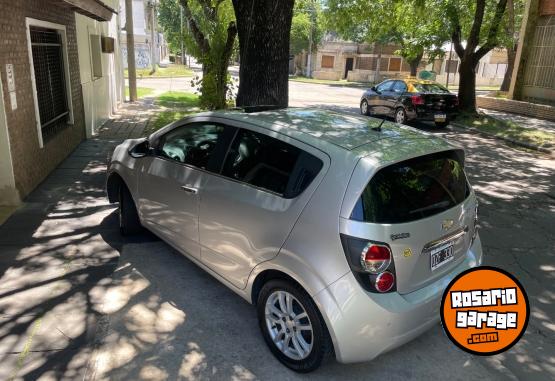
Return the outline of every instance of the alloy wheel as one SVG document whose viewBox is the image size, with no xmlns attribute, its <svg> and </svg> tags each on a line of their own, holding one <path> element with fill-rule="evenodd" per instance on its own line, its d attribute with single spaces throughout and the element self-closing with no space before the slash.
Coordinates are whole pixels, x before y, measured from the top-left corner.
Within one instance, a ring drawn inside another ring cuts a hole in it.
<svg viewBox="0 0 555 381">
<path fill-rule="evenodd" d="M 276 347 L 285 355 L 294 360 L 301 360 L 309 356 L 312 350 L 314 339 L 312 324 L 304 307 L 292 294 L 282 290 L 274 290 L 268 298 L 265 305 L 265 313 L 266 327 L 271 338 Z"/>
<path fill-rule="evenodd" d="M 361 104 L 361 112 L 363 115 L 367 115 L 368 113 L 368 105 L 366 101 L 363 101 Z"/>
<path fill-rule="evenodd" d="M 403 109 L 398 109 L 395 114 L 395 121 L 400 124 L 403 124 L 405 121 L 405 113 Z"/>
</svg>

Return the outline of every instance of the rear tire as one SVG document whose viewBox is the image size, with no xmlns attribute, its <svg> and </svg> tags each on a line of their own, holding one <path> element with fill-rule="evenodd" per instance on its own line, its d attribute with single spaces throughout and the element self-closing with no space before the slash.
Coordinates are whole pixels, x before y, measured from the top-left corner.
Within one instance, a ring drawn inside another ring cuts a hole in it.
<svg viewBox="0 0 555 381">
<path fill-rule="evenodd" d="M 450 123 L 446 122 L 435 122 L 435 126 L 438 128 L 444 128 Z"/>
<path fill-rule="evenodd" d="M 298 286 L 290 282 L 280 279 L 270 281 L 263 286 L 259 294 L 257 304 L 257 313 L 260 327 L 263 336 L 271 352 L 282 364 L 299 373 L 308 373 L 318 368 L 326 356 L 333 352 L 333 346 L 324 321 L 316 306 L 308 294 Z M 282 307 L 281 301 L 288 305 Z M 285 303 L 290 299 L 290 304 Z M 296 349 L 301 347 L 302 351 Z"/>
<path fill-rule="evenodd" d="M 134 201 L 127 187 L 122 184 L 119 189 L 119 223 L 120 231 L 123 236 L 127 236 L 134 235 L 141 232 L 142 228 L 137 211 Z"/>
<path fill-rule="evenodd" d="M 407 121 L 407 115 L 404 109 L 405 108 L 400 107 L 395 110 L 394 118 L 396 123 L 401 124 L 405 124 Z"/>
<path fill-rule="evenodd" d="M 363 99 L 361 102 L 360 107 L 360 111 L 362 115 L 370 116 L 370 111 L 368 103 L 366 99 Z"/>
</svg>

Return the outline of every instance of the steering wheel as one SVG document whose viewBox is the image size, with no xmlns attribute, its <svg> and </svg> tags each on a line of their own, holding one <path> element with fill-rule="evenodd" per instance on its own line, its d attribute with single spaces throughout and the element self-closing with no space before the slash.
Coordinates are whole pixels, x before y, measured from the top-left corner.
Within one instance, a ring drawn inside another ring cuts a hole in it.
<svg viewBox="0 0 555 381">
<path fill-rule="evenodd" d="M 216 146 L 216 142 L 212 140 L 203 140 L 196 145 L 196 148 L 201 151 L 212 151 L 215 147 Z"/>
</svg>

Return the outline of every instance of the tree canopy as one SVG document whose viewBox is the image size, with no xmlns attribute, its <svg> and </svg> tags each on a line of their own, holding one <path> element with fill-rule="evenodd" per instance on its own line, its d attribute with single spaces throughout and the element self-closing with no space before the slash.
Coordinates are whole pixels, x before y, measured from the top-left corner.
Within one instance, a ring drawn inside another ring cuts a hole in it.
<svg viewBox="0 0 555 381">
<path fill-rule="evenodd" d="M 405 58 L 415 71 L 425 52 L 430 57 L 443 54 L 440 47 L 450 39 L 449 33 L 445 30 L 443 21 L 437 14 L 435 9 L 427 6 L 424 0 L 419 1 L 381 0 L 372 1 L 358 0 L 328 0 L 326 12 L 329 27 L 339 33 L 343 38 L 359 42 L 376 43 L 391 43 L 400 46 L 398 54 Z"/>
<path fill-rule="evenodd" d="M 321 3 L 315 0 L 297 0 L 294 7 L 290 37 L 290 54 L 297 54 L 303 51 L 308 51 L 310 43 L 309 43 L 312 38 L 312 52 L 315 51 L 324 34 L 324 24 Z"/>
</svg>

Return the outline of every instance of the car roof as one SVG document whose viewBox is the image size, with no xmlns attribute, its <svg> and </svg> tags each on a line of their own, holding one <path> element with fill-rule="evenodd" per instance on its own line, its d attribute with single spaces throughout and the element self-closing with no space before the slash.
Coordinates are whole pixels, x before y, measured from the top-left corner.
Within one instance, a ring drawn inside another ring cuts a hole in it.
<svg viewBox="0 0 555 381">
<path fill-rule="evenodd" d="M 309 143 L 316 140 L 329 143 L 347 150 L 352 150 L 378 140 L 390 138 L 409 137 L 427 138 L 431 136 L 413 128 L 376 118 L 353 114 L 336 112 L 317 108 L 288 108 L 277 110 L 249 113 L 238 111 L 220 111 L 203 114 L 247 123 L 271 130 Z M 381 130 L 377 129 L 381 124 Z"/>
</svg>

